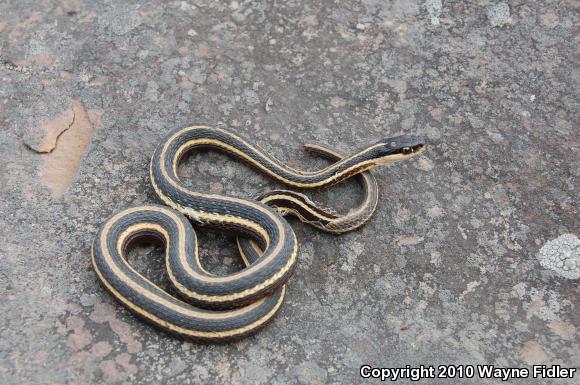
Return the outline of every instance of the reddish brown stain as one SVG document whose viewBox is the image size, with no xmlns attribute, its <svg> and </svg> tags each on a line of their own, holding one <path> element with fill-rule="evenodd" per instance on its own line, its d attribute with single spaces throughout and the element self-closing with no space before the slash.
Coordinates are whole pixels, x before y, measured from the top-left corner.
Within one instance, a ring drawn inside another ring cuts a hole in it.
<svg viewBox="0 0 580 385">
<path fill-rule="evenodd" d="M 549 323 L 548 325 L 553 332 L 562 338 L 568 340 L 573 340 L 576 335 L 576 328 L 574 325 L 564 321 L 560 321 L 554 320 Z"/>
<path fill-rule="evenodd" d="M 400 246 L 410 246 L 418 244 L 422 242 L 423 241 L 423 237 L 419 237 L 414 235 L 411 235 L 407 236 L 399 236 L 397 237 L 397 241 Z"/>
<path fill-rule="evenodd" d="M 99 358 L 107 356 L 112 350 L 112 347 L 109 342 L 105 341 L 99 341 L 91 347 L 90 351 L 92 355 Z"/>
<path fill-rule="evenodd" d="M 210 51 L 210 47 L 205 43 L 201 43 L 196 49 L 195 52 L 195 56 L 199 58 L 205 58 L 209 56 Z"/>
<path fill-rule="evenodd" d="M 50 153 L 56 146 L 57 141 L 59 137 L 65 130 L 69 129 L 74 122 L 75 118 L 75 113 L 71 105 L 71 107 L 52 119 L 44 117 L 39 124 L 33 127 L 30 127 L 24 137 L 24 143 L 31 149 L 40 153 Z"/>
<path fill-rule="evenodd" d="M 547 354 L 546 354 L 542 345 L 536 341 L 530 340 L 523 344 L 520 350 L 520 355 L 521 359 L 529 365 L 538 365 L 544 363 L 548 358 Z"/>
<path fill-rule="evenodd" d="M 58 198 L 62 196 L 74 180 L 79 170 L 81 161 L 91 141 L 95 126 L 91 121 L 88 113 L 80 101 L 72 99 L 71 104 L 74 115 L 74 121 L 68 130 L 59 137 L 57 146 L 51 153 L 46 155 L 40 169 L 40 175 L 42 183 L 50 189 L 53 197 Z"/>
<path fill-rule="evenodd" d="M 69 317 L 66 321 L 66 329 L 74 332 L 67 337 L 67 345 L 74 350 L 78 351 L 83 349 L 87 346 L 92 342 L 92 336 L 88 330 L 84 328 L 85 323 L 83 319 L 77 316 L 69 316 Z"/>
</svg>

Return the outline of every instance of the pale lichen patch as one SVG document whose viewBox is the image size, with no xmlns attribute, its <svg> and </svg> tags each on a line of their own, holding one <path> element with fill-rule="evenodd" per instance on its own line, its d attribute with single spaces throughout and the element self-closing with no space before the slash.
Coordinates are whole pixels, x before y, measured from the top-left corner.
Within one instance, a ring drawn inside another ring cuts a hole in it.
<svg viewBox="0 0 580 385">
<path fill-rule="evenodd" d="M 553 271 L 561 277 L 571 279 L 576 279 L 580 278 L 580 240 L 575 234 L 563 234 L 557 238 L 546 243 L 540 250 L 538 254 L 538 258 L 542 266 Z"/>
</svg>

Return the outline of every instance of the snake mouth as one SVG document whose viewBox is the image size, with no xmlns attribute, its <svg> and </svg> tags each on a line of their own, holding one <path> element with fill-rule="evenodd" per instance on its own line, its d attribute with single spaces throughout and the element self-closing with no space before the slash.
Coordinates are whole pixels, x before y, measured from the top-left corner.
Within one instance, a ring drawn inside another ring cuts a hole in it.
<svg viewBox="0 0 580 385">
<path fill-rule="evenodd" d="M 426 146 L 426 144 L 417 144 L 419 145 L 404 147 L 401 149 L 401 153 L 404 155 L 409 155 L 418 154 L 425 150 Z"/>
<path fill-rule="evenodd" d="M 411 158 L 417 156 L 425 150 L 427 146 L 422 138 L 413 136 L 400 136 L 402 137 L 393 138 L 380 148 L 379 152 L 383 152 L 375 159 L 375 165 L 380 165 Z"/>
</svg>

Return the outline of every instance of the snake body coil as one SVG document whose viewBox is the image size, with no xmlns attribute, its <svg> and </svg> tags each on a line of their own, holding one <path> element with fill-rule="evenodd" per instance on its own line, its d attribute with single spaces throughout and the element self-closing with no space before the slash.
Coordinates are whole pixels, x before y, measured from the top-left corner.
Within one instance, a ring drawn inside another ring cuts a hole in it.
<svg viewBox="0 0 580 385">
<path fill-rule="evenodd" d="M 329 166 L 313 173 L 291 169 L 231 132 L 220 129 L 201 126 L 193 126 L 172 130 L 155 150 L 151 161 L 150 176 L 155 192 L 168 207 L 152 205 L 127 209 L 110 217 L 99 231 L 92 246 L 92 259 L 97 275 L 107 289 L 126 307 L 148 321 L 170 332 L 201 341 L 229 341 L 254 332 L 271 320 L 283 302 L 286 282 L 295 269 L 297 258 L 297 240 L 291 227 L 279 213 L 291 213 L 323 230 L 340 233 L 357 228 L 369 219 L 376 207 L 378 196 L 375 179 L 364 173 L 365 200 L 359 208 L 343 217 L 319 207 L 303 195 L 292 191 L 280 190 L 261 196 L 263 203 L 253 200 L 192 191 L 181 182 L 176 169 L 184 155 L 197 148 L 212 148 L 241 159 L 282 183 L 299 188 L 320 188 L 334 184 L 381 164 L 414 156 L 424 149 L 422 138 L 403 136 L 382 141 L 351 156 L 338 160 L 342 155 L 320 146 L 309 146 L 310 150 L 336 161 Z M 237 232 L 243 237 L 239 243 L 246 266 L 243 270 L 226 276 L 215 276 L 204 269 L 198 256 L 196 236 L 190 222 L 194 224 Z M 163 244 L 166 250 L 166 267 L 170 280 L 184 300 L 175 298 L 139 273 L 127 262 L 126 255 L 130 245 L 145 238 L 151 238 Z M 254 243 L 245 241 L 249 237 Z"/>
</svg>

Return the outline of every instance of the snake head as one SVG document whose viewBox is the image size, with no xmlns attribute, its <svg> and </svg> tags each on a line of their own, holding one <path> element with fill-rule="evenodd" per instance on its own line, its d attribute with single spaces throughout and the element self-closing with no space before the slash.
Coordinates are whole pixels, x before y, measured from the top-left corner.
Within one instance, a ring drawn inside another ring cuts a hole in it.
<svg viewBox="0 0 580 385">
<path fill-rule="evenodd" d="M 417 155 L 426 149 L 426 144 L 423 137 L 415 135 L 402 135 L 394 137 L 387 138 L 375 144 L 375 158 L 379 164 L 389 163 L 388 162 L 406 159 Z"/>
</svg>

